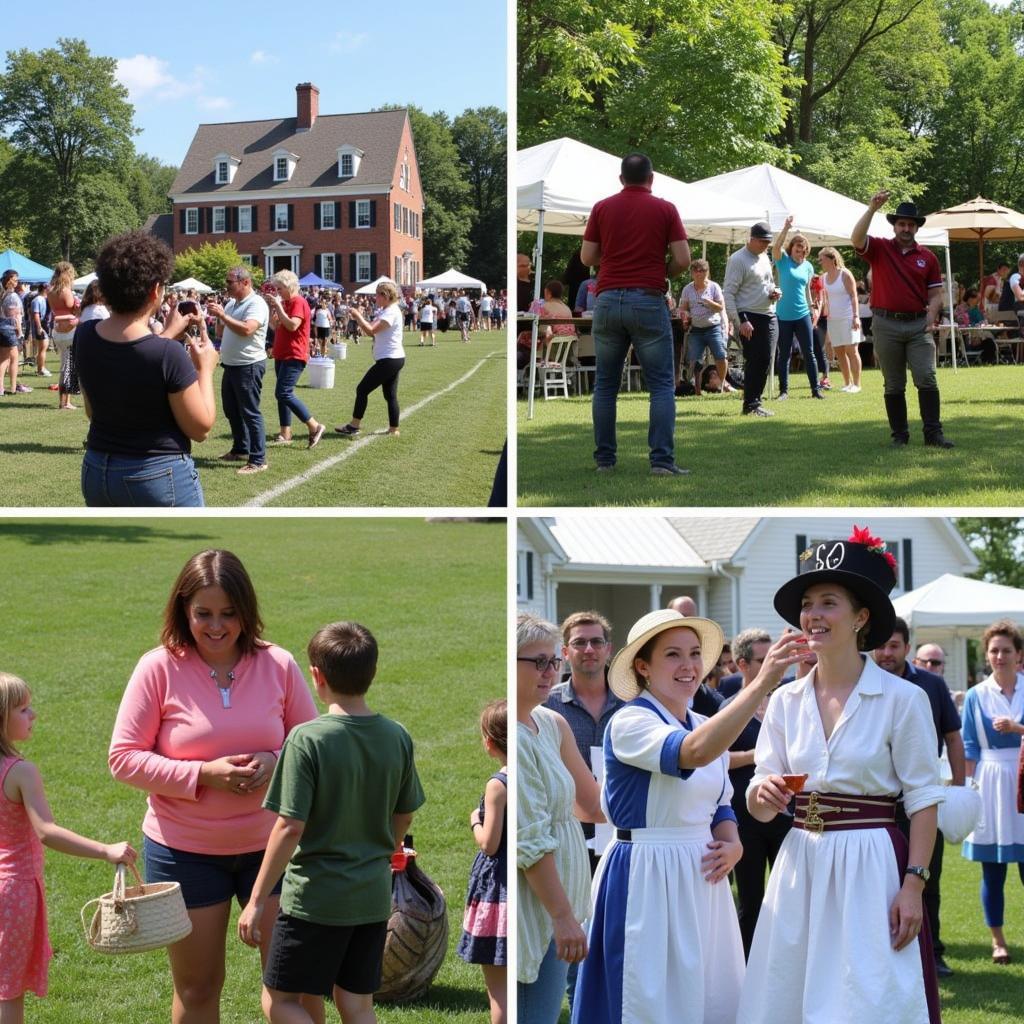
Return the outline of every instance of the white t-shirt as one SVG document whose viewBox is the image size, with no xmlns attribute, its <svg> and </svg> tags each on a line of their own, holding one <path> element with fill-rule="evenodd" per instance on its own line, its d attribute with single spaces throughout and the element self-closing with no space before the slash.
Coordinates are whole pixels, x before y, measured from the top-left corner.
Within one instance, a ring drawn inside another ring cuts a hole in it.
<svg viewBox="0 0 1024 1024">
<path fill-rule="evenodd" d="M 315 314 L 315 326 L 319 328 L 327 328 L 331 326 L 329 310 L 325 307 L 317 307 Z"/>
<path fill-rule="evenodd" d="M 483 295 L 480 300 L 480 304 L 479 308 L 481 313 L 489 313 L 492 307 L 492 301 L 493 301 L 489 295 Z"/>
<path fill-rule="evenodd" d="M 457 312 L 462 313 L 470 313 L 472 310 L 472 305 L 468 297 L 464 296 L 459 296 L 455 302 Z"/>
<path fill-rule="evenodd" d="M 375 360 L 390 358 L 405 358 L 403 343 L 403 325 L 404 319 L 398 304 L 394 303 L 379 312 L 377 322 L 383 321 L 389 325 L 389 329 L 384 330 L 374 335 L 373 348 L 373 356 Z"/>
<path fill-rule="evenodd" d="M 231 300 L 224 306 L 226 315 L 234 319 L 244 322 L 250 319 L 258 320 L 259 325 L 254 333 L 247 337 L 237 334 L 228 327 L 224 327 L 221 340 L 220 357 L 221 363 L 226 366 L 237 366 L 253 364 L 267 359 L 265 344 L 269 314 L 269 306 L 259 293 L 253 291 L 243 300 Z"/>
<path fill-rule="evenodd" d="M 419 313 L 420 322 L 424 324 L 433 324 L 435 320 L 436 307 L 431 303 L 428 302 L 421 307 Z"/>
</svg>

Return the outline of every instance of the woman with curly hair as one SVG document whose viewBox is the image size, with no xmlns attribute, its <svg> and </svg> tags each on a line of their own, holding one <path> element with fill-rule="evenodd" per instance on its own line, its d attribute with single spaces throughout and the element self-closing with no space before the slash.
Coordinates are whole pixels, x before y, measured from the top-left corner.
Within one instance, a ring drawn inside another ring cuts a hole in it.
<svg viewBox="0 0 1024 1024">
<path fill-rule="evenodd" d="M 99 285 L 111 314 L 108 319 L 83 322 L 75 333 L 72 354 L 90 424 L 81 476 L 82 493 L 88 506 L 203 506 L 203 493 L 191 455 L 191 441 L 204 441 L 216 420 L 212 378 L 217 359 L 201 314 L 170 313 L 161 336 L 153 334 L 148 322 L 163 301 L 165 286 L 173 271 L 174 257 L 168 246 L 141 229 L 110 238 L 98 255 L 96 265 Z M 199 326 L 200 335 L 184 344 L 177 343 L 191 324 Z"/>
</svg>

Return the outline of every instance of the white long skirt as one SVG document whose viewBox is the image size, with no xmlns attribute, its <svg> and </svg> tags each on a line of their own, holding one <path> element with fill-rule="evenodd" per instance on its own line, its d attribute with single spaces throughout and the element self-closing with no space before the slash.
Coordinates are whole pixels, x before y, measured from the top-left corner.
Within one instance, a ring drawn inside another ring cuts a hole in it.
<svg viewBox="0 0 1024 1024">
<path fill-rule="evenodd" d="M 915 940 L 898 953 L 891 948 L 888 913 L 901 885 L 893 844 L 885 828 L 868 828 L 816 834 L 794 828 L 785 839 L 772 870 L 753 940 L 736 1020 L 747 1024 L 929 1024 L 919 945 Z"/>
</svg>

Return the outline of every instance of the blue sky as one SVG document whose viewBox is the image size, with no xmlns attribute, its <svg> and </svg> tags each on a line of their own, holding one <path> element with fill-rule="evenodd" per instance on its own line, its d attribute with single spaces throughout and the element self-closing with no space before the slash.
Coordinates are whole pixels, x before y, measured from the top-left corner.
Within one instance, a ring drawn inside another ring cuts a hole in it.
<svg viewBox="0 0 1024 1024">
<path fill-rule="evenodd" d="M 415 0 L 390 0 L 386 3 L 283 4 L 257 0 L 243 4 L 178 0 L 168 7 L 118 0 L 100 3 L 93 12 L 79 3 L 57 0 L 46 5 L 45 16 L 8 19 L 2 37 L 3 52 L 25 47 L 38 50 L 55 45 L 58 36 L 84 38 L 93 53 L 118 59 L 118 77 L 129 90 L 138 129 L 136 148 L 167 163 L 180 165 L 198 124 L 295 116 L 295 84 L 311 80 L 320 90 L 319 107 L 321 114 L 359 112 L 386 104 L 415 104 L 429 113 L 442 109 L 454 117 L 468 107 L 493 105 L 506 109 L 506 0 L 449 0 L 437 5 Z M 323 13 L 303 16 L 304 9 Z"/>
</svg>

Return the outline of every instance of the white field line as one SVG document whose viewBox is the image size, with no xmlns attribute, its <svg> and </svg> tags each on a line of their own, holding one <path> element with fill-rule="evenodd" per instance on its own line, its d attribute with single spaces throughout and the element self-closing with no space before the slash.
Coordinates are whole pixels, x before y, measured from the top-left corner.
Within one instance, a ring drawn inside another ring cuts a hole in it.
<svg viewBox="0 0 1024 1024">
<path fill-rule="evenodd" d="M 283 482 L 243 503 L 243 507 L 262 507 L 299 486 L 346 460 L 374 441 L 387 436 L 386 432 L 369 434 L 347 445 L 343 451 L 318 463 L 302 473 Z M 446 394 L 468 380 L 492 357 L 504 354 L 503 351 L 495 351 L 488 354 L 461 377 L 453 381 L 442 389 L 425 397 L 400 413 L 400 423 L 434 400 Z"/>
</svg>

